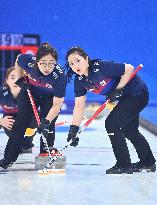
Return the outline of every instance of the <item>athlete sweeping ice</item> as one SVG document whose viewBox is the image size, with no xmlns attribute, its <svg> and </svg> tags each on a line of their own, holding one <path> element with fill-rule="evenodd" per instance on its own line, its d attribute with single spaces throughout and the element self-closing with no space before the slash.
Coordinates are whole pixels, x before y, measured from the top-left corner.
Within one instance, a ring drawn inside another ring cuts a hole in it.
<svg viewBox="0 0 157 205">
<path fill-rule="evenodd" d="M 47 43 L 43 43 L 40 47 L 37 52 L 36 57 L 29 54 L 22 55 L 18 56 L 16 63 L 25 70 L 28 74 L 27 82 L 23 81 L 25 82 L 20 83 L 22 87 L 18 100 L 18 107 L 19 109 L 17 117 L 13 125 L 12 131 L 12 135 L 9 139 L 5 150 L 4 157 L 0 162 L 0 167 L 6 168 L 14 163 L 19 156 L 21 144 L 23 139 L 24 132 L 32 118 L 34 118 L 34 114 L 32 108 L 26 89 L 30 90 L 33 96 L 36 106 L 40 108 L 40 115 L 41 119 L 40 130 L 44 135 L 47 141 L 49 147 L 53 147 L 55 138 L 55 122 L 62 106 L 64 98 L 66 85 L 66 81 L 65 76 L 61 68 L 57 63 L 58 56 L 56 50 L 52 46 Z M 44 148 L 46 147 L 41 137 L 40 149 L 40 153 L 46 152 Z"/>
<path fill-rule="evenodd" d="M 144 170 L 151 171 L 156 171 L 155 159 L 147 141 L 138 129 L 139 125 L 139 114 L 144 108 L 147 105 L 149 97 L 149 93 L 146 85 L 140 77 L 136 76 L 131 80 L 129 81 L 130 78 L 134 69 L 132 65 L 128 64 L 119 63 L 111 61 L 95 60 L 90 60 L 89 57 L 83 49 L 79 47 L 72 47 L 67 53 L 66 57 L 67 63 L 66 67 L 67 69 L 67 78 L 69 82 L 73 74 L 76 74 L 74 83 L 75 99 L 75 106 L 73 112 L 73 120 L 69 132 L 67 140 L 68 142 L 72 140 L 71 146 L 77 146 L 79 141 L 77 133 L 84 114 L 87 90 L 94 93 L 105 96 L 112 102 L 118 100 L 118 103 L 105 120 L 105 127 L 111 142 L 114 154 L 117 161 L 115 165 L 111 169 L 106 170 L 106 174 L 118 174 L 125 173 L 130 174 Z M 131 164 L 131 160 L 125 138 L 129 139 L 134 146 L 140 160 L 139 162 Z"/>
</svg>

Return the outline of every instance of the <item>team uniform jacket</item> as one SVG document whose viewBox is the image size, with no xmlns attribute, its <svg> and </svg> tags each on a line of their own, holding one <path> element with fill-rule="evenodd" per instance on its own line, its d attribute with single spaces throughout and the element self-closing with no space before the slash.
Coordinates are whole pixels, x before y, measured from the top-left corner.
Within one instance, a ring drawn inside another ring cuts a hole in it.
<svg viewBox="0 0 157 205">
<path fill-rule="evenodd" d="M 66 79 L 62 69 L 61 68 L 58 64 L 56 64 L 53 71 L 48 75 L 43 75 L 40 71 L 35 65 L 35 60 L 36 60 L 35 56 L 34 56 L 30 54 L 23 54 L 19 56 L 18 61 L 19 66 L 23 68 L 27 73 L 28 75 L 29 83 L 31 86 L 31 90 L 34 95 L 38 97 L 41 97 L 47 95 L 51 96 L 55 96 L 59 98 L 61 98 L 65 96 L 66 84 Z"/>
<path fill-rule="evenodd" d="M 125 64 L 113 62 L 113 61 L 93 60 L 90 61 L 88 76 L 82 75 L 83 76 L 77 75 L 75 76 L 74 85 L 75 97 L 78 97 L 83 96 L 87 94 L 87 91 L 93 92 L 93 93 L 106 96 L 117 87 L 118 84 L 122 75 L 124 74 L 125 70 Z M 147 93 L 147 87 L 140 77 L 136 75 L 133 79 L 129 81 L 127 85 L 124 88 L 123 95 L 129 95 L 133 96 L 142 94 L 144 89 Z"/>
<path fill-rule="evenodd" d="M 8 115 L 15 116 L 16 116 L 16 115 L 18 111 L 17 103 L 15 98 L 13 96 L 9 88 L 3 87 L 1 87 L 0 90 L 0 105 L 2 108 L 2 109 L 4 116 Z"/>
</svg>

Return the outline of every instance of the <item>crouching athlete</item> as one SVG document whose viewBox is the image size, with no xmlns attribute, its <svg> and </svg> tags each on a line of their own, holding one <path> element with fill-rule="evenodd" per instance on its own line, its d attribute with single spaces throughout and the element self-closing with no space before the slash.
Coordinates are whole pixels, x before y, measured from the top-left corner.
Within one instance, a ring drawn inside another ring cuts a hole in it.
<svg viewBox="0 0 157 205">
<path fill-rule="evenodd" d="M 2 87 L 0 89 L 0 105 L 2 109 L 3 115 L 1 119 L 0 120 L 0 126 L 3 127 L 4 130 L 7 136 L 9 137 L 11 136 L 12 128 L 14 122 L 17 116 L 18 111 L 17 102 L 17 101 L 21 88 L 17 85 L 15 83 L 18 79 L 24 75 L 24 73 L 22 69 L 16 69 L 15 67 L 11 67 L 7 69 L 5 82 L 4 83 Z M 21 150 L 22 153 L 31 153 L 32 151 L 32 147 L 35 145 L 31 142 L 33 142 L 34 135 L 35 137 L 37 124 L 34 119 L 29 125 L 29 128 L 27 128 L 24 135 L 25 135 L 22 145 Z"/>
<path fill-rule="evenodd" d="M 65 93 L 66 83 L 66 79 L 61 67 L 57 63 L 58 56 L 56 51 L 54 47 L 47 43 L 43 43 L 39 48 L 35 57 L 30 54 L 22 54 L 18 56 L 15 65 L 16 67 L 20 66 L 22 68 L 27 72 L 28 76 L 28 83 L 22 88 L 18 98 L 18 114 L 12 128 L 12 135 L 9 139 L 4 153 L 4 158 L 0 162 L 0 166 L 6 169 L 16 161 L 19 155 L 24 133 L 30 121 L 34 118 L 34 114 L 32 108 L 27 92 L 25 88 L 29 83 L 29 88 L 33 96 L 37 108 L 40 107 L 40 115 L 41 119 L 40 130 L 44 135 L 47 141 L 49 147 L 53 147 L 55 138 L 55 123 L 58 115 L 63 104 Z M 45 153 L 45 145 L 41 137 L 40 142 L 40 153 Z"/>
</svg>

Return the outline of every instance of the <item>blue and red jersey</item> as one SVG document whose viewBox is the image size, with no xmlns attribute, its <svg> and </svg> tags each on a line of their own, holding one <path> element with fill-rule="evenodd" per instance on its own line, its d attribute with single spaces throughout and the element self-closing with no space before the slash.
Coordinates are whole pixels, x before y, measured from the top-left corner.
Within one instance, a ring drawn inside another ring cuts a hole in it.
<svg viewBox="0 0 157 205">
<path fill-rule="evenodd" d="M 32 93 L 39 97 L 47 95 L 59 97 L 60 98 L 65 96 L 66 86 L 66 78 L 62 69 L 60 66 L 61 65 L 56 64 L 53 71 L 48 75 L 43 75 L 37 67 L 36 65 L 35 67 L 36 57 L 30 54 L 21 54 L 18 59 L 18 63 L 20 67 L 21 67 L 27 72 L 28 76 L 29 83 L 31 86 Z"/>
<path fill-rule="evenodd" d="M 112 61 L 95 60 L 91 60 L 90 63 L 88 72 L 88 76 L 82 75 L 83 76 L 77 75 L 75 77 L 74 85 L 75 97 L 83 96 L 87 94 L 87 91 L 93 92 L 93 93 L 106 96 L 116 88 L 121 78 L 125 71 L 125 64 Z M 148 91 L 147 88 L 146 84 L 144 82 L 140 77 L 136 75 L 133 79 L 129 81 L 129 82 L 125 87 L 123 93 L 123 95 L 133 95 L 131 96 L 142 94 L 143 90 Z"/>
<path fill-rule="evenodd" d="M 2 109 L 3 114 L 6 115 L 13 115 L 15 116 L 17 114 L 18 110 L 16 99 L 14 98 L 9 88 L 3 87 L 1 87 L 0 90 L 0 105 Z"/>
</svg>

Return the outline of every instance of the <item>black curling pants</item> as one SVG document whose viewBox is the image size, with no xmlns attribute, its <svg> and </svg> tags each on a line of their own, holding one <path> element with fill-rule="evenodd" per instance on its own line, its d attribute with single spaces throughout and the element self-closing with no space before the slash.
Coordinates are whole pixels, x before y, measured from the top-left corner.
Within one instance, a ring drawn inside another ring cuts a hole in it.
<svg viewBox="0 0 157 205">
<path fill-rule="evenodd" d="M 18 97 L 18 113 L 12 129 L 12 132 L 11 137 L 9 137 L 5 150 L 4 157 L 8 162 L 15 162 L 19 155 L 21 150 L 24 136 L 26 128 L 27 128 L 34 117 L 34 115 L 31 103 L 30 102 L 27 92 L 23 90 L 22 89 Z M 34 100 L 37 108 L 38 107 L 40 106 L 40 110 L 41 116 L 42 118 L 46 117 L 47 114 L 50 108 L 52 107 L 53 103 L 53 96 L 47 96 L 43 97 L 34 97 Z M 53 127 L 57 118 L 57 117 L 51 122 L 52 126 L 50 124 L 51 130 L 52 130 L 56 129 Z M 54 145 L 48 144 L 48 146 L 52 146 Z M 54 136 L 53 134 L 53 138 L 54 140 Z"/>
<path fill-rule="evenodd" d="M 139 127 L 139 114 L 144 108 L 148 103 L 148 101 L 149 97 L 147 92 L 143 91 L 143 94 L 135 96 L 126 96 L 122 98 L 106 119 L 105 124 L 106 129 L 110 139 L 115 157 L 117 161 L 116 165 L 119 166 L 125 167 L 129 167 L 131 163 L 131 161 L 130 156 L 125 137 L 126 138 L 132 143 L 135 148 L 141 163 L 145 165 L 150 165 L 154 164 L 156 160 L 155 159 L 148 143 L 144 136 L 140 133 L 138 129 Z"/>
<path fill-rule="evenodd" d="M 25 136 L 23 140 L 23 147 L 24 149 L 28 149 L 32 147 L 33 145 L 32 141 L 33 143 L 33 136 Z M 28 127 L 26 128 L 33 128 L 31 129 L 37 128 L 37 123 L 34 117 L 32 121 L 31 120 Z M 11 137 L 12 133 L 12 130 L 7 130 L 9 129 L 4 128 L 5 132 L 8 137 Z M 16 120 L 16 118 L 17 114 L 15 115 L 13 115 L 13 119 Z M 5 115 L 2 117 L 6 116 L 8 115 Z M 22 153 L 22 150 L 21 151 Z"/>
<path fill-rule="evenodd" d="M 52 106 L 53 102 L 53 98 L 51 97 L 49 98 L 44 98 L 40 99 L 40 117 L 41 119 L 46 117 L 48 113 Z M 48 134 L 47 142 L 49 147 L 53 147 L 55 139 L 55 123 L 58 117 L 58 115 L 51 123 L 49 131 L 50 131 L 49 136 Z M 40 137 L 40 153 L 44 153 L 43 152 L 45 153 L 45 145 L 42 139 L 42 137 Z"/>
</svg>

